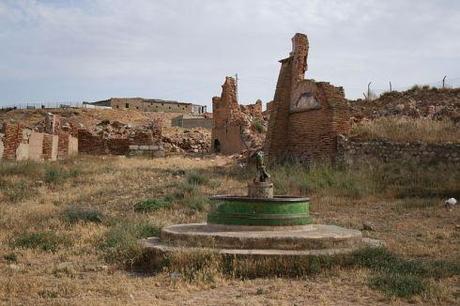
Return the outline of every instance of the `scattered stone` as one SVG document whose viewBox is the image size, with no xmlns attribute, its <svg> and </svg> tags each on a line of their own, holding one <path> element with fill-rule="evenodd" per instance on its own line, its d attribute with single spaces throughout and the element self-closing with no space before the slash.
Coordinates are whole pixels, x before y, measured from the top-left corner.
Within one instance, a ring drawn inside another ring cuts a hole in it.
<svg viewBox="0 0 460 306">
<path fill-rule="evenodd" d="M 457 203 L 457 200 L 454 198 L 448 198 L 450 199 L 446 200 L 444 205 L 446 209 L 449 209 L 447 210 L 452 211 L 454 207 Z"/>
</svg>

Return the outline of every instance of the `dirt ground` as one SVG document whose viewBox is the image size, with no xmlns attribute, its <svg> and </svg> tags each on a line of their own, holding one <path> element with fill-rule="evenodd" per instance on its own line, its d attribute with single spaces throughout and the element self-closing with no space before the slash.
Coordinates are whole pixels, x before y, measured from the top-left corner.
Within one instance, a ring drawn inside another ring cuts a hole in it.
<svg viewBox="0 0 460 306">
<path fill-rule="evenodd" d="M 211 180 L 199 190 L 206 195 L 227 193 L 240 194 L 245 192 L 245 181 L 231 174 L 232 160 L 217 155 L 200 158 L 174 157 L 155 159 L 112 157 L 83 157 L 57 163 L 2 165 L 0 184 L 0 302 L 5 305 L 265 305 L 381 305 L 432 304 L 460 305 L 460 278 L 455 276 L 430 281 L 435 289 L 423 294 L 408 298 L 390 297 L 368 286 L 368 279 L 374 272 L 364 268 L 334 268 L 316 275 L 297 278 L 278 278 L 270 277 L 245 280 L 216 275 L 211 280 L 190 282 L 173 273 L 163 272 L 153 275 L 134 273 L 109 260 L 102 244 L 108 232 L 119 224 L 137 224 L 145 222 L 158 227 L 178 223 L 201 222 L 205 220 L 206 208 L 175 203 L 170 207 L 147 213 L 136 212 L 133 208 L 139 201 L 165 196 L 174 192 L 184 181 L 187 171 L 201 171 Z M 363 231 L 364 235 L 383 240 L 391 252 L 412 258 L 437 259 L 460 261 L 460 210 L 457 206 L 451 213 L 444 209 L 441 204 L 413 207 L 402 201 L 369 195 L 355 199 L 327 195 L 311 194 L 312 203 L 311 210 L 315 222 L 339 225 L 360 230 L 364 221 L 373 222 L 375 231 Z M 67 238 L 66 242 L 51 252 L 37 247 L 17 246 L 17 239 L 24 233 L 51 231 Z M 103 215 L 103 222 L 68 222 L 64 211 L 70 206 L 95 209 Z"/>
</svg>

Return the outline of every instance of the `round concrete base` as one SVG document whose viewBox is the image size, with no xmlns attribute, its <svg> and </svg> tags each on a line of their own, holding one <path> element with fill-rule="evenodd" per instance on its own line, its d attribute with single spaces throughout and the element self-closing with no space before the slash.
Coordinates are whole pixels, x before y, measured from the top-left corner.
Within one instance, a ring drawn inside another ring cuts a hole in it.
<svg viewBox="0 0 460 306">
<path fill-rule="evenodd" d="M 332 225 L 311 224 L 311 225 L 287 227 L 271 226 L 240 226 L 212 225 L 204 224 L 183 224 L 170 226 L 163 229 L 159 238 L 150 238 L 140 241 L 145 248 L 162 252 L 187 251 L 209 251 L 229 255 L 272 256 L 329 256 L 347 254 L 364 247 L 382 245 L 379 241 L 363 238 L 361 232 L 357 230 L 347 229 Z"/>
</svg>

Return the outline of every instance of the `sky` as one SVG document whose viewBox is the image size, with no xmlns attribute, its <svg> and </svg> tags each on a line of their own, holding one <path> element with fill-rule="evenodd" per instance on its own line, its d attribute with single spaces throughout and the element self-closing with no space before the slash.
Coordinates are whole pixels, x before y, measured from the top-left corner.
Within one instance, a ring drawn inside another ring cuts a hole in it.
<svg viewBox="0 0 460 306">
<path fill-rule="evenodd" d="M 460 86 L 460 0 L 346 0 L 59 0 L 0 0 L 0 105 L 24 103 L 39 103 L 93 101 L 114 97 L 137 97 L 169 99 L 211 105 L 211 97 L 220 95 L 225 76 L 239 74 L 239 97 L 242 104 L 254 103 L 258 99 L 267 102 L 272 100 L 280 67 L 279 60 L 288 56 L 291 48 L 291 37 L 297 32 L 308 34 L 310 47 L 306 77 L 344 87 L 347 98 L 362 97 L 369 81 L 374 92 L 388 90 L 390 80 L 394 89 L 404 89 L 414 84 L 438 84 L 446 74 L 447 85 Z"/>
</svg>

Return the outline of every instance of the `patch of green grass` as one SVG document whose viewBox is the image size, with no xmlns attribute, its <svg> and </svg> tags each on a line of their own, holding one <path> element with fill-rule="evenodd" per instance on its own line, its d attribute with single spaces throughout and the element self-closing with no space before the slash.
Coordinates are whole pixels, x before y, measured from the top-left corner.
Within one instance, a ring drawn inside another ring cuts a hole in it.
<svg viewBox="0 0 460 306">
<path fill-rule="evenodd" d="M 50 166 L 52 167 L 47 167 L 45 170 L 44 177 L 44 181 L 49 184 L 56 184 L 61 183 L 67 179 L 70 178 L 76 177 L 80 175 L 80 171 L 77 169 L 67 169 L 60 167 Z"/>
<path fill-rule="evenodd" d="M 143 252 L 138 240 L 144 238 L 155 236 L 158 236 L 160 229 L 157 227 L 145 222 L 140 223 L 120 222 L 108 230 L 100 244 L 100 246 L 104 253 L 104 257 L 107 262 L 116 263 L 126 265 L 132 265 L 137 260 L 142 257 Z"/>
<path fill-rule="evenodd" d="M 359 171 L 354 171 L 350 169 L 336 168 L 327 164 L 318 164 L 307 167 L 299 163 L 294 162 L 276 165 L 270 170 L 275 187 L 275 193 L 280 194 L 284 194 L 305 195 L 309 193 L 330 194 L 352 198 L 359 198 L 373 192 L 373 182 L 368 179 L 367 175 Z"/>
<path fill-rule="evenodd" d="M 409 297 L 413 295 L 420 294 L 428 289 L 426 278 L 433 278 L 437 279 L 460 275 L 460 262 L 434 261 L 416 259 L 405 259 L 391 253 L 384 248 L 367 248 L 355 252 L 352 256 L 352 265 L 368 268 L 378 273 L 378 275 L 371 278 L 368 282 L 372 288 L 380 290 L 389 295 L 393 295 L 401 297 Z"/>
<path fill-rule="evenodd" d="M 187 207 L 191 208 L 192 210 L 199 211 L 206 211 L 210 204 L 210 201 L 208 197 L 204 195 L 195 195 L 187 199 L 186 203 Z"/>
<path fill-rule="evenodd" d="M 369 284 L 371 288 L 382 291 L 389 296 L 394 296 L 406 298 L 409 298 L 415 295 L 418 295 L 424 292 L 428 289 L 427 283 L 424 279 L 419 276 L 415 275 L 395 274 L 389 273 L 384 273 L 373 277 L 370 279 Z"/>
<path fill-rule="evenodd" d="M 68 246 L 71 244 L 71 240 L 67 237 L 59 235 L 52 231 L 46 231 L 44 232 L 40 232 L 24 233 L 20 234 L 13 240 L 12 245 L 13 247 L 28 248 L 35 249 L 39 249 L 43 251 L 56 252 L 60 246 Z"/>
<path fill-rule="evenodd" d="M 134 205 L 134 211 L 144 213 L 152 212 L 160 209 L 163 208 L 169 207 L 171 204 L 171 202 L 168 197 L 168 199 L 164 198 L 159 198 L 161 199 L 149 199 L 142 201 L 139 202 Z"/>
<path fill-rule="evenodd" d="M 0 177 L 12 176 L 37 177 L 41 176 L 42 170 L 42 166 L 40 163 L 33 161 L 19 161 L 15 162 L 3 161 L 0 164 Z"/>
<path fill-rule="evenodd" d="M 87 209 L 73 206 L 66 209 L 63 214 L 65 220 L 70 223 L 76 223 L 80 221 L 84 222 L 101 223 L 102 223 L 104 217 L 102 213 L 96 210 L 92 209 Z"/>
<path fill-rule="evenodd" d="M 19 181 L 14 180 L 8 181 L 0 178 L 0 191 L 3 192 L 7 199 L 11 202 L 17 202 L 28 198 L 36 194 L 36 190 L 28 182 L 23 179 L 17 180 Z"/>
</svg>

